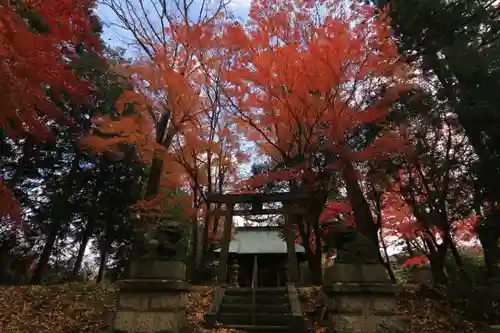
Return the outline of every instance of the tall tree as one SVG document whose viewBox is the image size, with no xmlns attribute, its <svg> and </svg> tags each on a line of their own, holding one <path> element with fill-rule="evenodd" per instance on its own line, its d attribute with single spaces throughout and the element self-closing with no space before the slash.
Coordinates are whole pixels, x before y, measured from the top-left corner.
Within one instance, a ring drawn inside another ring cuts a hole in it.
<svg viewBox="0 0 500 333">
<path fill-rule="evenodd" d="M 377 17 L 368 5 L 354 6 L 349 16 L 338 16 L 334 1 L 322 4 L 327 8 L 327 15 L 317 16 L 318 9 L 306 4 L 298 5 L 291 1 L 279 2 L 267 2 L 253 1 L 247 26 L 236 24 L 227 27 L 223 40 L 227 47 L 237 50 L 227 77 L 229 94 L 234 101 L 235 115 L 234 120 L 239 132 L 243 133 L 258 146 L 259 153 L 286 167 L 278 172 L 260 178 L 261 183 L 271 179 L 290 180 L 291 189 L 302 187 L 329 189 L 335 169 L 339 169 L 346 185 L 348 197 L 353 209 L 356 226 L 374 245 L 379 243 L 374 221 L 357 179 L 356 162 L 378 157 L 402 149 L 401 140 L 397 140 L 397 132 L 387 126 L 361 150 L 353 149 L 352 138 L 368 125 L 384 121 L 388 114 L 392 102 L 398 99 L 400 94 L 410 88 L 407 67 L 399 59 L 396 46 L 391 38 L 391 31 L 383 16 Z M 311 220 L 312 225 L 316 225 L 327 196 L 320 199 Z"/>
<path fill-rule="evenodd" d="M 122 24 L 120 26 L 133 35 L 133 44 L 139 47 L 140 60 L 129 70 L 129 74 L 138 76 L 135 82 L 139 94 L 123 96 L 129 103 L 134 99 L 142 108 L 138 113 L 144 112 L 144 117 L 136 122 L 150 127 L 149 132 L 155 131 L 155 138 L 140 139 L 145 144 L 153 150 L 148 158 L 152 160 L 149 180 L 146 189 L 145 196 L 150 199 L 157 195 L 164 169 L 164 152 L 169 149 L 175 136 L 181 133 L 184 125 L 195 126 L 201 105 L 198 100 L 200 89 L 196 82 L 199 71 L 196 58 L 210 46 L 211 34 L 208 30 L 203 36 L 200 27 L 210 27 L 213 34 L 221 21 L 221 15 L 225 8 L 225 1 L 212 2 L 208 1 L 196 2 L 183 0 L 172 3 L 152 1 L 108 0 L 103 2 L 112 10 Z M 146 132 L 144 128 L 140 128 L 139 131 Z M 124 119 L 122 124 L 128 120 Z"/>
<path fill-rule="evenodd" d="M 500 8 L 494 0 L 415 1 L 385 0 L 375 2 L 382 7 L 388 6 L 388 13 L 392 19 L 391 24 L 395 30 L 399 46 L 408 59 L 420 67 L 438 93 L 438 98 L 449 106 L 445 112 L 454 112 L 479 158 L 475 172 L 477 176 L 477 191 L 478 214 L 482 213 L 481 204 L 487 202 L 489 207 L 478 230 L 485 253 L 487 267 L 491 277 L 499 276 L 500 249 L 498 245 L 500 230 L 498 205 L 500 193 L 494 184 L 498 183 L 500 175 L 499 130 L 498 94 L 500 73 L 498 64 L 500 45 Z"/>
<path fill-rule="evenodd" d="M 222 12 L 225 3 L 219 1 L 216 7 L 210 7 L 208 1 L 200 3 L 201 8 L 196 8 L 197 3 L 183 1 L 171 7 L 166 3 L 150 2 L 148 8 L 156 9 L 156 15 L 147 15 L 142 1 L 108 1 L 107 4 L 131 33 L 140 49 L 140 56 L 129 65 L 120 67 L 120 71 L 128 76 L 135 89 L 124 94 L 118 104 L 119 114 L 99 118 L 98 134 L 87 138 L 87 144 L 97 151 L 120 150 L 122 144 L 132 144 L 137 147 L 144 162 L 152 164 L 144 193 L 145 200 L 140 201 L 136 207 L 144 213 L 153 210 L 161 202 L 167 200 L 163 195 L 166 189 L 174 190 L 182 189 L 191 195 L 190 203 L 183 202 L 187 216 L 191 216 L 192 253 L 189 273 L 193 272 L 197 261 L 200 219 L 204 225 L 201 237 L 203 258 L 214 249 L 209 239 L 218 229 L 218 220 L 211 220 L 208 215 L 209 209 L 205 195 L 207 191 L 224 191 L 234 177 L 236 169 L 233 162 L 238 146 L 236 137 L 227 130 L 229 120 L 220 90 L 220 74 L 228 61 L 219 55 L 213 41 L 226 19 Z M 145 16 L 138 21 L 137 13 Z"/>
</svg>

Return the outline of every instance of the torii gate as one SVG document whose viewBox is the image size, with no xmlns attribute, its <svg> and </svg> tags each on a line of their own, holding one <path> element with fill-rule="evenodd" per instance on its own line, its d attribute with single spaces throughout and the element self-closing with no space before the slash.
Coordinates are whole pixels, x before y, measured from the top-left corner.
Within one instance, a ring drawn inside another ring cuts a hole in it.
<svg viewBox="0 0 500 333">
<path fill-rule="evenodd" d="M 309 209 L 309 199 L 314 198 L 314 192 L 307 191 L 297 192 L 269 193 L 270 194 L 258 193 L 232 194 L 208 193 L 206 197 L 209 203 L 224 204 L 227 208 L 224 210 L 219 209 L 212 210 L 208 213 L 219 216 L 224 215 L 225 217 L 219 264 L 217 271 L 217 284 L 225 284 L 230 241 L 231 229 L 234 216 L 269 215 L 274 214 L 283 214 L 285 218 L 284 230 L 289 268 L 288 277 L 288 282 L 295 284 L 299 282 L 298 265 L 295 250 L 295 243 L 292 225 L 289 217 L 292 215 L 304 215 L 308 213 Z M 284 207 L 276 209 L 264 209 L 262 204 L 268 202 L 282 202 Z M 241 203 L 248 203 L 252 204 L 252 209 L 234 210 L 235 205 Z"/>
</svg>

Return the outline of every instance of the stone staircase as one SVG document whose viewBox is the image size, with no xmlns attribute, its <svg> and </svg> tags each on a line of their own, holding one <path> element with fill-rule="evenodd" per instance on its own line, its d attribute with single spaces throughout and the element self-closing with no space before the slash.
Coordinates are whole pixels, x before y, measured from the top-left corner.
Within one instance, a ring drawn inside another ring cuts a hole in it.
<svg viewBox="0 0 500 333">
<path fill-rule="evenodd" d="M 302 314 L 294 286 L 279 288 L 226 288 L 221 296 L 220 303 L 212 321 L 213 327 L 220 328 L 229 328 L 236 329 L 248 332 L 271 332 L 275 333 L 288 332 L 301 333 L 306 332 Z"/>
</svg>

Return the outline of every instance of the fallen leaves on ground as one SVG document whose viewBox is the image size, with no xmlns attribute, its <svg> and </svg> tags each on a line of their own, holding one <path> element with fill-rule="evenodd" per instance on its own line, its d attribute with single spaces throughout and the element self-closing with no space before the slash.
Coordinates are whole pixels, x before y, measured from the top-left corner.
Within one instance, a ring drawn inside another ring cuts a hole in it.
<svg viewBox="0 0 500 333">
<path fill-rule="evenodd" d="M 421 333 L 448 333 L 452 332 L 469 333 L 478 333 L 483 332 L 483 327 L 480 323 L 476 323 L 468 320 L 460 313 L 444 302 L 434 300 L 427 298 L 421 296 L 416 289 L 411 292 L 405 293 L 400 299 L 400 303 L 401 313 L 408 316 L 411 319 L 410 332 Z"/>
<path fill-rule="evenodd" d="M 325 297 L 320 286 L 312 286 L 306 287 L 298 288 L 298 292 L 301 303 L 302 310 L 307 327 L 315 329 L 315 333 L 325 333 L 327 330 L 326 324 L 327 325 L 326 321 L 322 320 L 321 317 L 326 305 L 325 301 Z"/>
<path fill-rule="evenodd" d="M 411 333 L 448 333 L 452 332 L 469 333 L 482 333 L 484 328 L 480 323 L 471 322 L 458 312 L 453 309 L 447 304 L 423 297 L 419 293 L 417 288 L 413 288 L 400 296 L 400 314 L 407 316 L 410 320 L 410 326 L 408 331 Z M 304 315 L 309 327 L 314 328 L 316 333 L 322 333 L 326 332 L 327 320 L 322 320 L 321 316 L 326 305 L 325 298 L 320 286 L 312 286 L 298 289 Z"/>
<path fill-rule="evenodd" d="M 13 286 L 0 288 L 0 333 L 100 333 L 111 325 L 115 306 L 115 287 L 110 284 L 99 284 L 68 283 L 50 286 Z M 470 333 L 477 333 L 481 332 L 479 325 L 467 320 L 459 313 L 446 304 L 423 297 L 415 290 L 400 297 L 401 303 L 401 314 L 408 316 L 411 320 L 410 333 L 447 333 L 451 332 Z M 207 329 L 203 327 L 204 321 L 204 315 L 211 303 L 213 295 L 213 289 L 205 286 L 195 286 L 187 296 L 187 316 L 191 333 L 241 333 L 244 332 L 232 329 Z M 309 327 L 314 328 L 316 333 L 326 333 L 326 321 L 320 319 L 326 303 L 320 287 L 313 287 L 299 288 L 299 295 L 304 315 Z"/>
<path fill-rule="evenodd" d="M 92 285 L 77 283 L 71 283 L 47 286 L 9 286 L 0 288 L 0 332 L 5 333 L 90 333 L 98 332 L 105 328 L 114 310 L 115 292 L 114 287 L 108 284 Z"/>
<path fill-rule="evenodd" d="M 0 333 L 100 333 L 111 326 L 115 309 L 115 303 L 116 291 L 114 285 L 110 284 L 68 283 L 48 286 L 14 286 L 0 287 Z M 207 329 L 203 327 L 204 320 L 203 315 L 210 305 L 213 295 L 213 289 L 205 286 L 194 286 L 187 296 L 187 316 L 190 327 L 190 332 L 197 333 L 237 333 L 242 332 L 232 329 Z"/>
</svg>

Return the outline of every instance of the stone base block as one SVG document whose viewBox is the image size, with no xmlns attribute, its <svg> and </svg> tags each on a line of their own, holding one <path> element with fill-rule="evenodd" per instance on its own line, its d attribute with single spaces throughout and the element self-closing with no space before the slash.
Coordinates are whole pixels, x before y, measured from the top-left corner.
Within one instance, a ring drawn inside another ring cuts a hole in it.
<svg viewBox="0 0 500 333">
<path fill-rule="evenodd" d="M 325 285 L 339 282 L 358 283 L 385 283 L 390 284 L 391 282 L 386 270 L 385 267 L 380 264 L 337 264 L 337 263 L 325 269 L 324 278 Z"/>
<path fill-rule="evenodd" d="M 396 297 L 388 295 L 377 295 L 376 297 L 364 296 L 360 294 L 354 294 L 352 295 L 346 294 L 334 296 L 331 303 L 332 311 L 343 314 L 356 313 L 371 313 L 375 315 L 390 315 L 396 312 L 398 307 L 398 301 Z"/>
<path fill-rule="evenodd" d="M 331 284 L 323 286 L 323 291 L 328 295 L 348 294 L 377 295 L 394 295 L 399 293 L 403 291 L 402 286 L 397 284 L 375 283 L 342 283 L 338 282 L 338 283 Z"/>
<path fill-rule="evenodd" d="M 155 258 L 141 258 L 143 259 L 131 263 L 130 273 L 130 277 L 134 279 L 165 279 L 182 281 L 186 281 L 186 264 L 181 261 L 177 261 L 159 260 Z"/>
<path fill-rule="evenodd" d="M 124 310 L 118 310 L 116 313 L 115 320 L 112 333 L 178 333 L 183 331 L 186 326 L 186 317 L 185 313 L 165 312 L 140 312 Z"/>
<path fill-rule="evenodd" d="M 137 311 L 180 311 L 186 308 L 186 296 L 182 293 L 170 293 L 166 292 L 162 293 L 143 293 L 123 292 L 118 295 L 118 303 L 117 305 L 118 309 Z"/>
<path fill-rule="evenodd" d="M 334 264 L 325 275 L 330 274 L 329 277 L 325 277 L 327 284 L 322 288 L 329 300 L 328 308 L 329 318 L 328 333 L 406 333 L 409 323 L 406 317 L 397 315 L 398 307 L 398 293 L 402 291 L 402 287 L 391 283 L 383 266 L 375 264 L 354 265 L 346 264 Z"/>
<path fill-rule="evenodd" d="M 361 315 L 334 315 L 330 317 L 327 333 L 403 333 L 407 332 L 408 321 L 405 317 L 395 316 L 380 316 L 363 314 Z"/>
<path fill-rule="evenodd" d="M 153 293 L 162 292 L 188 292 L 190 289 L 190 285 L 185 281 L 154 279 L 129 279 L 127 280 L 121 280 L 117 282 L 118 289 L 122 292 L 155 292 Z"/>
<path fill-rule="evenodd" d="M 117 309 L 112 332 L 117 333 L 179 333 L 183 332 L 187 326 L 186 310 L 186 293 L 188 290 L 188 286 L 185 282 L 179 281 L 151 279 L 123 280 L 118 282 L 119 291 L 117 299 Z"/>
</svg>

